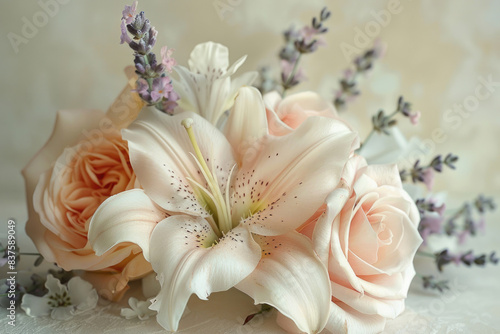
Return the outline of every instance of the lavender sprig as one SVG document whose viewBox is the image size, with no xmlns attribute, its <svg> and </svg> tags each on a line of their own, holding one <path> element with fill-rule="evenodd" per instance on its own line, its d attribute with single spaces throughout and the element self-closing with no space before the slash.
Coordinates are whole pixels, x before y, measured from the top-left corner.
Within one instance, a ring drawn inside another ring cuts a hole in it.
<svg viewBox="0 0 500 334">
<path fill-rule="evenodd" d="M 375 132 L 382 133 L 386 135 L 390 135 L 389 129 L 397 124 L 397 120 L 395 118 L 398 114 L 402 114 L 404 116 L 409 118 L 413 125 L 418 124 L 418 120 L 420 117 L 420 113 L 419 111 L 412 113 L 411 110 L 411 104 L 404 100 L 401 95 L 398 99 L 395 111 L 388 115 L 385 114 L 384 110 L 379 110 L 378 113 L 372 116 L 372 129 L 365 140 L 361 145 L 358 151 L 366 144 Z"/>
<path fill-rule="evenodd" d="M 375 61 L 383 56 L 383 46 L 377 41 L 373 47 L 354 59 L 353 63 L 354 69 L 349 68 L 345 70 L 343 76 L 339 81 L 340 89 L 335 94 L 335 98 L 333 102 L 337 110 L 344 110 L 346 107 L 348 102 L 351 101 L 361 93 L 359 89 L 357 80 L 361 74 L 365 74 L 371 70 Z"/>
<path fill-rule="evenodd" d="M 433 234 L 442 235 L 446 235 L 450 237 L 456 237 L 459 244 L 464 244 L 468 236 L 477 236 L 479 231 L 485 232 L 485 215 L 487 210 L 494 210 L 496 206 L 492 199 L 479 195 L 476 199 L 471 202 L 466 202 L 451 216 L 445 218 L 444 211 L 446 207 L 444 203 L 438 206 L 433 199 L 417 199 L 415 202 L 421 216 L 421 220 L 418 229 L 424 241 L 423 246 L 427 244 L 428 237 Z M 487 208 L 478 203 L 486 203 Z"/>
<path fill-rule="evenodd" d="M 256 88 L 260 91 L 262 95 L 271 91 L 275 90 L 278 85 L 278 82 L 274 79 L 272 75 L 271 70 L 268 66 L 263 66 L 265 67 L 261 67 L 258 71 L 259 72 L 258 81 L 255 85 Z"/>
<path fill-rule="evenodd" d="M 139 77 L 136 90 L 141 98 L 150 106 L 154 106 L 165 113 L 172 114 L 179 98 L 178 94 L 173 90 L 172 81 L 166 72 L 172 72 L 172 67 L 176 64 L 175 60 L 171 56 L 173 50 L 166 48 L 162 48 L 162 62 L 158 62 L 156 56 L 152 51 L 156 43 L 158 33 L 145 16 L 143 11 L 136 15 L 137 0 L 130 6 L 126 6 L 122 13 L 121 30 L 121 43 L 127 43 L 134 52 L 134 62 L 137 73 Z"/>
<path fill-rule="evenodd" d="M 438 155 L 434 157 L 428 165 L 420 165 L 420 160 L 416 160 L 412 168 L 408 170 L 403 168 L 400 172 L 401 181 L 406 182 L 409 177 L 414 184 L 419 182 L 423 183 L 427 186 L 428 190 L 432 190 L 434 182 L 434 172 L 439 172 L 440 174 L 443 170 L 443 165 L 451 169 L 456 169 L 455 163 L 458 161 L 458 156 L 448 153 L 443 161 L 442 155 Z"/>
<path fill-rule="evenodd" d="M 435 253 L 434 256 L 437 267 L 440 272 L 442 273 L 443 267 L 451 263 L 455 263 L 457 265 L 461 264 L 465 265 L 469 267 L 473 265 L 480 266 L 484 266 L 488 263 L 497 264 L 499 260 L 496 256 L 496 254 L 494 251 L 489 254 L 485 254 L 475 255 L 471 249 L 465 253 L 452 254 L 446 249 L 443 250 Z"/>
<path fill-rule="evenodd" d="M 283 33 L 286 44 L 281 50 L 279 54 L 281 62 L 281 85 L 283 89 L 283 95 L 285 95 L 287 90 L 297 85 L 305 79 L 304 71 L 298 66 L 302 55 L 315 52 L 319 46 L 324 45 L 324 42 L 319 35 L 325 34 L 329 29 L 322 25 L 332 15 L 325 6 L 321 11 L 319 17 L 314 17 L 310 26 L 306 26 L 297 31 L 292 27 Z"/>
<path fill-rule="evenodd" d="M 449 236 L 457 236 L 460 244 L 463 244 L 469 236 L 476 236 L 479 230 L 484 232 L 485 228 L 485 215 L 487 211 L 492 211 L 496 209 L 496 206 L 492 198 L 487 198 L 480 194 L 472 203 L 466 202 L 462 206 L 456 213 L 447 220 L 444 226 L 444 232 Z M 462 221 L 461 228 L 457 222 Z"/>
<path fill-rule="evenodd" d="M 417 199 L 415 202 L 420 214 L 422 215 L 426 212 L 436 212 L 441 216 L 443 216 L 445 208 L 446 208 L 445 204 L 442 204 L 438 207 L 433 199 L 426 199 L 420 198 L 422 199 Z"/>
<path fill-rule="evenodd" d="M 492 211 L 496 209 L 496 205 L 493 201 L 493 198 L 486 198 L 482 195 L 479 195 L 475 201 L 474 200 L 474 205 L 481 214 L 485 213 L 487 210 Z"/>
<path fill-rule="evenodd" d="M 448 287 L 449 282 L 446 280 L 437 281 L 432 274 L 428 276 L 421 276 L 423 283 L 423 287 L 427 289 L 427 288 L 437 290 L 442 293 L 445 290 L 449 290 L 449 285 Z"/>
</svg>

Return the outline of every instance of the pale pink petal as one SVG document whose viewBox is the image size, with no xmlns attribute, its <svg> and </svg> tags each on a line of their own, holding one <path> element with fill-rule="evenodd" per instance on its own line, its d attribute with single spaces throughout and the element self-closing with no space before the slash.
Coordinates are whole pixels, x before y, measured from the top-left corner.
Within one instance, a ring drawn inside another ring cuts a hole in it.
<svg viewBox="0 0 500 334">
<path fill-rule="evenodd" d="M 361 155 L 353 154 L 346 164 L 342 173 L 342 178 L 344 181 L 346 186 L 350 189 L 352 189 L 355 182 L 360 173 L 359 172 L 363 167 L 367 166 L 367 162 Z"/>
<path fill-rule="evenodd" d="M 392 299 L 402 299 L 407 297 L 409 286 L 415 274 L 415 271 L 411 263 L 405 270 L 400 273 L 390 275 L 380 274 L 382 275 L 365 276 L 360 282 L 364 289 L 365 293 L 381 298 Z"/>
<path fill-rule="evenodd" d="M 289 135 L 278 137 L 268 136 L 263 139 L 262 149 L 256 157 L 243 158 L 246 163 L 236 175 L 232 196 L 233 210 L 233 217 L 247 217 L 249 211 L 255 213 L 245 221 L 254 233 L 265 235 L 278 235 L 297 228 L 316 212 L 323 203 L 328 194 L 332 191 L 339 182 L 341 173 L 348 158 L 358 144 L 358 137 L 343 123 L 335 120 L 319 117 L 310 117 L 299 128 Z"/>
<path fill-rule="evenodd" d="M 263 98 L 266 108 L 270 109 L 274 111 L 278 108 L 279 104 L 282 100 L 282 98 L 281 94 L 276 91 L 272 91 L 263 95 Z"/>
<path fill-rule="evenodd" d="M 278 115 L 275 112 L 275 111 L 269 108 L 266 108 L 266 112 L 268 123 L 268 128 L 269 134 L 276 136 L 283 136 L 288 134 L 292 132 L 294 129 L 289 126 L 279 119 Z"/>
<path fill-rule="evenodd" d="M 277 91 L 273 91 L 268 93 L 263 96 L 264 103 L 266 107 L 266 111 L 268 122 L 269 133 L 276 136 L 280 136 L 285 135 L 293 131 L 293 128 L 286 124 L 281 120 L 276 112 L 279 105 L 282 100 L 282 96 Z"/>
<path fill-rule="evenodd" d="M 330 311 L 330 317 L 326 326 L 325 329 L 333 333 L 356 333 L 373 334 L 382 332 L 385 326 L 386 320 L 385 318 L 378 315 L 360 313 L 354 309 L 343 303 L 339 302 L 337 303 L 332 303 Z"/>
<path fill-rule="evenodd" d="M 320 116 L 332 118 L 336 118 L 337 114 L 333 105 L 314 92 L 308 91 L 290 95 L 281 101 L 275 111 L 280 119 L 289 126 L 295 129 L 309 117 L 314 116 Z"/>
<path fill-rule="evenodd" d="M 401 179 L 398 168 L 396 164 L 392 164 L 390 165 L 371 165 L 360 171 L 365 174 L 369 177 L 376 181 L 378 186 L 391 186 L 396 187 L 400 189 L 402 188 L 402 184 Z"/>
<path fill-rule="evenodd" d="M 230 112 L 225 128 L 225 133 L 226 137 L 231 144 L 240 163 L 242 155 L 248 150 L 253 150 L 256 152 L 261 149 L 260 144 L 260 138 L 267 134 L 267 123 L 265 107 L 260 93 L 255 87 L 243 87 L 238 91 L 238 95 Z"/>
<path fill-rule="evenodd" d="M 329 257 L 328 269 L 331 274 L 331 279 L 337 282 L 350 286 L 357 291 L 362 292 L 363 290 L 358 278 L 352 268 L 346 256 L 347 250 L 342 248 L 341 240 L 346 242 L 347 235 L 341 232 L 342 219 L 340 219 L 340 215 L 334 215 L 338 211 L 337 204 L 334 202 L 336 197 L 328 197 L 327 208 L 324 216 L 317 222 L 318 226 L 330 223 L 332 226 L 331 232 L 330 251 L 331 253 Z M 331 216 L 336 216 L 332 221 Z M 349 207 L 349 203 L 345 206 Z"/>
<path fill-rule="evenodd" d="M 150 247 L 151 261 L 153 268 L 158 275 L 158 279 L 162 288 L 150 308 L 158 312 L 157 321 L 167 330 L 176 331 L 186 305 L 191 295 L 195 294 L 202 299 L 206 299 L 212 292 L 225 291 L 237 284 L 251 273 L 256 267 L 261 255 L 260 247 L 252 238 L 251 234 L 246 227 L 242 226 L 237 227 L 230 231 L 222 238 L 217 241 L 217 237 L 206 220 L 202 218 L 181 215 L 170 217 L 161 222 L 155 229 L 152 234 Z"/>
<path fill-rule="evenodd" d="M 167 214 L 158 208 L 144 192 L 142 189 L 133 189 L 108 198 L 96 211 L 93 216 L 89 226 L 88 238 L 90 243 L 98 256 L 103 254 L 115 246 L 125 242 L 137 244 L 142 250 L 145 258 L 149 259 L 149 239 L 152 232 L 158 222 L 166 218 Z"/>
<path fill-rule="evenodd" d="M 337 283 L 331 282 L 332 293 L 335 298 L 348 305 L 354 309 L 364 314 L 375 314 L 387 318 L 394 318 L 403 312 L 404 308 L 404 299 L 384 299 L 377 296 L 373 296 L 367 293 L 360 293 L 349 287 L 345 287 Z"/>
<path fill-rule="evenodd" d="M 286 316 L 292 319 L 300 330 L 310 333 L 316 333 L 322 330 L 328 320 L 330 305 L 330 285 L 327 270 L 313 251 L 310 239 L 294 231 L 284 235 L 273 237 L 254 237 L 262 249 L 262 258 L 254 272 L 240 283 L 236 287 L 253 298 L 256 304 L 264 303 L 273 306 Z"/>
<path fill-rule="evenodd" d="M 156 203 L 167 211 L 177 212 L 208 217 L 208 213 L 195 196 L 195 190 L 190 183 L 189 178 L 206 187 L 206 183 L 191 152 L 194 152 L 192 144 L 184 127 L 181 123 L 183 119 L 190 118 L 194 120 L 192 127 L 198 144 L 207 164 L 216 175 L 220 188 L 224 190 L 228 181 L 229 172 L 236 163 L 232 154 L 232 148 L 224 135 L 206 120 L 198 115 L 190 112 L 169 116 L 153 108 L 142 111 L 137 120 L 127 129 L 123 131 L 123 136 L 128 142 L 131 162 L 138 179 L 146 194 Z"/>
<path fill-rule="evenodd" d="M 321 260 L 328 267 L 328 258 L 330 255 L 331 240 L 333 224 L 332 223 L 336 218 L 349 198 L 349 190 L 345 188 L 341 187 L 334 190 L 326 199 L 327 208 L 323 214 L 317 221 L 313 233 L 312 238 L 314 249 Z"/>
</svg>

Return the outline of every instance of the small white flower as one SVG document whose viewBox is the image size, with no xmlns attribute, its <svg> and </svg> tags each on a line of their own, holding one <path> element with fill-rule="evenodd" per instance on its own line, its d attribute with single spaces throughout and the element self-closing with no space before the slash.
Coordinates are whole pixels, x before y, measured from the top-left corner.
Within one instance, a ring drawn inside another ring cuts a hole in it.
<svg viewBox="0 0 500 334">
<path fill-rule="evenodd" d="M 129 300 L 129 304 L 131 308 L 122 308 L 120 314 L 127 319 L 131 319 L 137 317 L 141 320 L 146 320 L 151 316 L 156 315 L 156 311 L 149 309 L 151 302 L 149 301 L 140 301 L 132 296 Z"/>
<path fill-rule="evenodd" d="M 67 287 L 61 284 L 60 281 L 49 274 L 45 286 L 49 290 L 47 294 L 42 297 L 26 294 L 22 298 L 21 308 L 25 311 L 27 315 L 34 317 L 46 316 L 50 315 L 52 319 L 59 320 L 67 320 L 73 317 L 74 315 L 79 314 L 94 308 L 97 304 L 98 300 L 98 294 L 91 284 L 78 277 L 74 277 L 67 283 Z"/>
</svg>

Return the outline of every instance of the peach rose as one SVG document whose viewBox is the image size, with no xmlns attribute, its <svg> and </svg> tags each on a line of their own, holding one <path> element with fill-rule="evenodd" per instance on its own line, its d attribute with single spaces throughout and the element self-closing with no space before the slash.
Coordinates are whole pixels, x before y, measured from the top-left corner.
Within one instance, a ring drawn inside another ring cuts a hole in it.
<svg viewBox="0 0 500 334">
<path fill-rule="evenodd" d="M 294 94 L 288 96 L 283 99 L 278 92 L 274 91 L 264 95 L 264 101 L 266 109 L 269 131 L 271 135 L 284 135 L 295 129 L 307 119 L 312 116 L 320 116 L 338 119 L 337 113 L 333 105 L 319 96 L 317 93 L 308 91 Z"/>
<path fill-rule="evenodd" d="M 47 143 L 22 171 L 25 179 L 29 216 L 26 226 L 26 232 L 45 259 L 56 264 L 66 270 L 81 270 L 90 271 L 87 276 L 94 284 L 99 293 L 109 299 L 118 300 L 126 290 L 128 281 L 145 275 L 152 270 L 150 264 L 145 260 L 139 247 L 133 244 L 128 244 L 117 246 L 102 256 L 96 256 L 87 239 L 88 225 L 93 214 L 99 205 L 107 198 L 118 193 L 139 186 L 130 164 L 127 143 L 121 139 L 119 128 L 101 111 L 88 110 L 58 111 L 53 134 Z M 130 120 L 123 120 L 125 125 L 135 118 L 135 111 Z"/>
<path fill-rule="evenodd" d="M 403 188 L 396 165 L 367 165 L 365 159 L 356 155 L 348 161 L 338 188 L 330 194 L 326 201 L 326 209 L 323 215 L 314 217 L 299 231 L 313 240 L 315 251 L 328 268 L 332 290 L 332 300 L 329 320 L 324 330 L 334 333 L 378 333 L 384 329 L 386 318 L 394 318 L 403 312 L 405 299 L 411 282 L 414 276 L 413 258 L 422 241 L 417 229 L 420 218 L 417 207 Z M 290 320 L 279 314 L 278 323 L 290 332 L 297 332 Z"/>
</svg>

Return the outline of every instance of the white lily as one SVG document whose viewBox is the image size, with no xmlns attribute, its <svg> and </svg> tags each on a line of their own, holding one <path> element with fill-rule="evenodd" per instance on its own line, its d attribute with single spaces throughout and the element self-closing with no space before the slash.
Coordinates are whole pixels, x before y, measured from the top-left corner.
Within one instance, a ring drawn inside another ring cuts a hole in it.
<svg viewBox="0 0 500 334">
<path fill-rule="evenodd" d="M 47 294 L 41 297 L 36 296 L 29 294 L 25 294 L 22 299 L 21 308 L 25 311 L 27 315 L 34 317 L 46 316 L 50 315 L 52 319 L 59 320 L 67 320 L 78 314 L 85 312 L 92 309 L 97 305 L 98 299 L 98 294 L 91 284 L 78 277 L 71 278 L 67 284 L 67 287 L 61 284 L 60 281 L 49 274 L 46 281 L 45 286 L 48 290 Z"/>
<path fill-rule="evenodd" d="M 245 85 L 251 85 L 258 75 L 255 71 L 247 72 L 236 78 L 230 78 L 245 61 L 246 56 L 242 57 L 229 67 L 229 53 L 228 48 L 220 44 L 212 42 L 205 42 L 197 45 L 190 54 L 190 58 L 188 62 L 189 68 L 179 66 L 173 67 L 179 76 L 179 80 L 173 78 L 173 87 L 180 97 L 177 102 L 183 110 L 196 112 L 213 124 L 216 125 L 221 115 L 233 105 L 234 99 L 239 88 Z"/>
<path fill-rule="evenodd" d="M 154 110 L 143 110 L 137 121 L 122 133 L 128 141 L 132 165 L 144 190 L 136 189 L 121 193 L 106 200 L 95 213 L 90 224 L 89 239 L 97 254 L 101 254 L 123 242 L 134 242 L 142 248 L 145 258 L 150 261 L 161 285 L 161 290 L 150 308 L 158 311 L 157 320 L 164 328 L 175 331 L 189 298 L 193 293 L 204 300 L 213 292 L 224 291 L 234 286 L 253 297 L 256 303 L 266 303 L 275 307 L 282 313 L 293 320 L 302 331 L 315 334 L 324 327 L 328 319 L 330 303 L 330 286 L 326 268 L 315 254 L 309 240 L 294 230 L 307 220 L 323 203 L 327 195 L 337 184 L 346 160 L 357 144 L 357 136 L 342 123 L 334 120 L 312 117 L 290 135 L 279 137 L 264 135 L 255 150 L 233 153 L 232 147 L 237 148 L 242 140 L 255 137 L 251 133 L 254 129 L 261 137 L 263 129 L 267 129 L 265 111 L 260 94 L 256 89 L 247 87 L 241 89 L 235 105 L 241 112 L 238 117 L 230 117 L 228 127 L 243 135 L 226 137 L 209 122 L 196 114 L 188 112 L 169 117 Z M 257 114 L 261 116 L 254 118 L 262 124 L 249 126 L 244 120 Z"/>
</svg>

